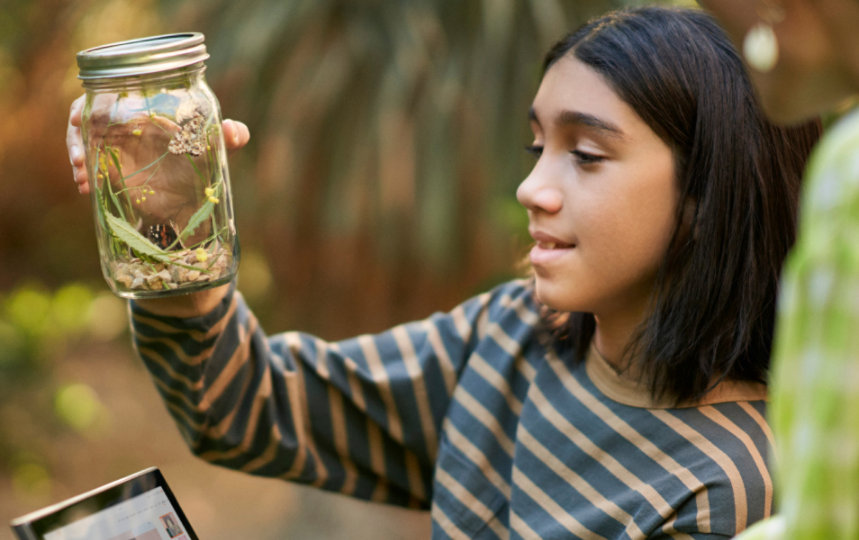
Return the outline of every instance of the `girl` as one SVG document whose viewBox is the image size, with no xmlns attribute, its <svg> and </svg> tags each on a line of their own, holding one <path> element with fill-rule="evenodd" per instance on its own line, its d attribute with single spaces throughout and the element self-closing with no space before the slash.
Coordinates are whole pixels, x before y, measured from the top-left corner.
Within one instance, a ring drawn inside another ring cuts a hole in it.
<svg viewBox="0 0 859 540">
<path fill-rule="evenodd" d="M 229 287 L 182 297 L 131 303 L 135 344 L 191 449 L 207 461 L 255 474 L 280 477 L 371 500 L 431 509 L 434 537 L 477 538 L 726 538 L 772 512 L 772 492 L 766 457 L 769 431 L 763 416 L 777 274 L 793 238 L 797 188 L 807 152 L 820 133 L 817 123 L 786 130 L 769 125 L 760 113 L 739 57 L 713 20 L 699 11 L 644 8 L 612 13 L 591 22 L 558 43 L 547 55 L 542 80 L 528 115 L 534 138 L 528 148 L 537 162 L 516 193 L 530 219 L 532 277 L 503 284 L 446 312 L 380 333 L 332 343 L 296 331 L 266 336 L 236 289 Z M 73 110 L 69 146 L 77 144 L 78 110 Z"/>
</svg>

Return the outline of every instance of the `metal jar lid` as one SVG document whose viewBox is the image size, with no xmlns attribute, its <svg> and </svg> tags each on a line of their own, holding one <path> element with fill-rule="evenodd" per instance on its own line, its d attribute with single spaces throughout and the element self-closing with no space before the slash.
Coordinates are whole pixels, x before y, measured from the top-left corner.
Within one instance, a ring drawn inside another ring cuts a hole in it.
<svg viewBox="0 0 859 540">
<path fill-rule="evenodd" d="M 201 62 L 209 58 L 204 42 L 204 34 L 197 32 L 154 36 L 108 44 L 80 51 L 76 56 L 79 69 L 79 78 L 85 81 L 90 80 L 146 75 L 177 69 Z"/>
</svg>

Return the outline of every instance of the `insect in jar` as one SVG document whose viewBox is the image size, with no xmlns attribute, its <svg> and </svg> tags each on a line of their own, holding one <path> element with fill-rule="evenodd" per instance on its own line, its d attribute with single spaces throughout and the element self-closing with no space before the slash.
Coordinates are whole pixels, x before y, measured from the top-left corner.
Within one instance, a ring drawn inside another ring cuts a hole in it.
<svg viewBox="0 0 859 540">
<path fill-rule="evenodd" d="M 178 235 L 174 226 L 170 223 L 162 223 L 149 226 L 146 233 L 146 237 L 158 247 L 165 250 L 170 249 L 177 250 L 183 247 L 178 240 Z"/>
</svg>

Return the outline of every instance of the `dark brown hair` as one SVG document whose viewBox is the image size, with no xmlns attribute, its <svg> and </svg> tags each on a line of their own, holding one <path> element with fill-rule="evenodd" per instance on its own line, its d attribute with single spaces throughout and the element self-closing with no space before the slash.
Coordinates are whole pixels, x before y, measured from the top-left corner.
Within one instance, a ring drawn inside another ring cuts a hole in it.
<svg viewBox="0 0 859 540">
<path fill-rule="evenodd" d="M 766 121 L 740 58 L 724 31 L 706 13 L 691 9 L 648 7 L 614 12 L 591 21 L 559 42 L 547 53 L 543 72 L 568 53 L 600 73 L 617 94 L 674 150 L 680 201 L 694 201 L 694 215 L 683 217 L 683 203 L 677 210 L 677 228 L 660 268 L 651 300 L 651 314 L 638 329 L 625 354 L 645 376 L 654 397 L 682 402 L 699 399 L 722 378 L 766 382 L 772 343 L 778 280 L 783 262 L 795 238 L 798 193 L 806 158 L 822 132 L 819 121 L 784 129 Z M 559 341 L 574 349 L 577 359 L 583 359 L 595 331 L 594 315 L 586 313 L 554 314 Z"/>
</svg>

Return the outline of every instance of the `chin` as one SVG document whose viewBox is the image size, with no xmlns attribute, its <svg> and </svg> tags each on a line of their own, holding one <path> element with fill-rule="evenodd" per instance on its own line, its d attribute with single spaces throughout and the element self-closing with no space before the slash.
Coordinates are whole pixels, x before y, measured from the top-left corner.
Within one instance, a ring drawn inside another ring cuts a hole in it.
<svg viewBox="0 0 859 540">
<path fill-rule="evenodd" d="M 580 304 L 580 302 L 576 302 L 575 296 L 569 291 L 550 286 L 550 284 L 542 283 L 538 277 L 535 286 L 535 296 L 539 302 L 553 310 L 561 312 L 586 311 Z"/>
</svg>

